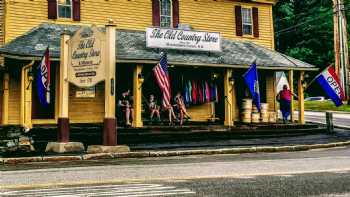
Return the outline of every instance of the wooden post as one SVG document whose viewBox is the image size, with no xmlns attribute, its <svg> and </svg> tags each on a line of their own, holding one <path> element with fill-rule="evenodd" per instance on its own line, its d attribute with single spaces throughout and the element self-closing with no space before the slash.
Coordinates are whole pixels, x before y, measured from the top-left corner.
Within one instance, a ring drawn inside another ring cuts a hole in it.
<svg viewBox="0 0 350 197">
<path fill-rule="evenodd" d="M 225 70 L 224 79 L 224 89 L 225 115 L 224 125 L 227 126 L 233 126 L 233 109 L 232 104 L 233 106 L 232 99 L 232 94 L 231 89 L 232 91 L 232 85 L 230 82 L 230 81 L 232 78 L 232 69 L 227 69 Z"/>
<path fill-rule="evenodd" d="M 2 123 L 3 125 L 7 125 L 8 123 L 8 112 L 9 92 L 9 82 L 10 78 L 9 77 L 9 73 L 4 73 L 3 82 L 3 95 L 2 112 Z"/>
<path fill-rule="evenodd" d="M 326 112 L 326 120 L 327 130 L 329 133 L 333 133 L 334 131 L 333 117 L 333 113 L 331 112 Z"/>
<path fill-rule="evenodd" d="M 133 76 L 133 100 L 134 98 L 133 106 L 134 110 L 133 125 L 135 127 L 141 127 L 143 126 L 142 115 L 142 80 L 143 80 L 141 75 L 142 69 L 142 65 L 136 65 Z"/>
<path fill-rule="evenodd" d="M 304 71 L 300 71 L 300 73 L 298 81 L 298 96 L 299 112 L 299 123 L 301 124 L 305 124 L 304 107 L 304 89 L 303 85 L 304 77 Z"/>
<path fill-rule="evenodd" d="M 237 104 L 237 96 L 235 88 L 235 82 L 233 76 L 234 76 L 234 72 L 232 69 L 231 78 L 229 81 L 231 86 L 230 93 L 230 94 L 232 97 L 231 101 L 232 105 L 232 122 L 233 126 L 236 118 L 239 118 L 239 112 Z"/>
<path fill-rule="evenodd" d="M 294 88 L 293 81 L 294 83 L 293 78 L 294 78 L 293 74 L 293 70 L 290 70 L 289 73 L 289 82 L 290 90 L 293 94 L 294 92 Z M 290 113 L 291 119 L 291 121 L 293 124 L 295 119 L 294 114 L 294 101 L 293 96 L 292 94 L 291 101 L 291 107 L 290 105 L 291 109 Z"/>
<path fill-rule="evenodd" d="M 29 63 L 29 64 L 24 66 L 21 71 L 21 99 L 20 122 L 23 127 L 28 128 L 32 128 L 31 120 L 32 108 L 32 76 L 28 76 L 29 72 L 29 68 L 30 70 L 35 61 L 34 60 Z"/>
<path fill-rule="evenodd" d="M 105 111 L 104 126 L 103 141 L 103 145 L 110 146 L 115 146 L 117 143 L 116 122 L 115 113 L 115 72 L 116 62 L 115 49 L 116 51 L 115 45 L 116 35 L 115 26 L 111 20 L 108 25 L 106 25 L 106 64 L 105 95 Z"/>
<path fill-rule="evenodd" d="M 69 97 L 69 92 L 68 71 L 68 58 L 69 54 L 68 47 L 68 41 L 71 37 L 65 32 L 64 31 L 61 35 L 61 47 L 60 60 L 59 87 L 59 93 L 58 97 L 59 105 L 58 109 L 59 113 L 58 120 L 58 142 L 62 142 L 64 143 L 69 142 L 69 118 L 68 114 L 69 102 L 68 103 Z"/>
</svg>

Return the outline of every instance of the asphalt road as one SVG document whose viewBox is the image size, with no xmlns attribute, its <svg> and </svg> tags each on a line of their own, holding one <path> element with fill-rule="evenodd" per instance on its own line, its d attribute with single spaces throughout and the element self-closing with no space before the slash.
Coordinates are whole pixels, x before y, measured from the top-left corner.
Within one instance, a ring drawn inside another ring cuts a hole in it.
<svg viewBox="0 0 350 197">
<path fill-rule="evenodd" d="M 11 166 L 1 168 L 0 177 L 0 196 L 221 196 L 325 196 L 350 196 L 350 147 L 341 147 L 341 148 L 288 153 L 227 155 L 218 155 L 160 158 L 107 160 L 103 161 L 47 163 L 35 164 L 23 164 L 15 167 Z M 39 165 L 39 169 L 33 169 L 32 165 Z"/>
</svg>

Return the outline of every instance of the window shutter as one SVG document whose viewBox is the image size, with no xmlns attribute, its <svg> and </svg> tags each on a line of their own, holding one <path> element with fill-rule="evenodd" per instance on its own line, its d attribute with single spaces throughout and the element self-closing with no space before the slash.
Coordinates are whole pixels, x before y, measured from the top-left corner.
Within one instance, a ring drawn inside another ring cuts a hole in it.
<svg viewBox="0 0 350 197">
<path fill-rule="evenodd" d="M 235 6 L 235 15 L 236 31 L 236 35 L 238 36 L 242 36 L 243 34 L 242 19 L 241 6 Z"/>
<path fill-rule="evenodd" d="M 48 19 L 57 19 L 57 0 L 48 0 Z"/>
<path fill-rule="evenodd" d="M 72 2 L 73 16 L 73 20 L 76 21 L 80 21 L 80 0 L 73 0 Z"/>
<path fill-rule="evenodd" d="M 252 8 L 253 18 L 253 31 L 254 37 L 259 37 L 259 19 L 258 8 L 254 7 Z"/>
<path fill-rule="evenodd" d="M 153 26 L 160 26 L 160 9 L 159 0 L 152 0 L 152 22 Z"/>
<path fill-rule="evenodd" d="M 172 0 L 173 14 L 173 27 L 176 28 L 178 27 L 179 21 L 179 1 L 177 0 Z"/>
</svg>

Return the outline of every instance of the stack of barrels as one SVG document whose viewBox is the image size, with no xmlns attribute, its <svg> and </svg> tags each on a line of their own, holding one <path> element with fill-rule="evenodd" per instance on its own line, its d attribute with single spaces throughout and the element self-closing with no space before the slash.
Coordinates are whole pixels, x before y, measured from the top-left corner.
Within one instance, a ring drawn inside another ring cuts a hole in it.
<svg viewBox="0 0 350 197">
<path fill-rule="evenodd" d="M 269 112 L 269 122 L 272 123 L 276 123 L 277 121 L 277 119 L 276 112 Z"/>
<path fill-rule="evenodd" d="M 260 121 L 260 114 L 258 109 L 255 104 L 254 106 L 253 104 L 252 111 L 252 118 L 251 122 L 254 123 L 259 123 Z"/>
<path fill-rule="evenodd" d="M 243 123 L 258 123 L 263 122 L 261 123 L 266 123 L 270 122 L 271 123 L 275 123 L 276 121 L 276 113 L 274 112 L 269 112 L 269 107 L 268 103 L 261 103 L 261 107 L 260 114 L 256 106 L 254 105 L 253 104 L 251 99 L 243 99 L 242 108 L 241 118 Z"/>
<path fill-rule="evenodd" d="M 252 100 L 250 99 L 244 99 L 242 105 L 242 114 L 241 112 L 242 122 L 245 123 L 251 123 L 252 111 Z"/>
</svg>

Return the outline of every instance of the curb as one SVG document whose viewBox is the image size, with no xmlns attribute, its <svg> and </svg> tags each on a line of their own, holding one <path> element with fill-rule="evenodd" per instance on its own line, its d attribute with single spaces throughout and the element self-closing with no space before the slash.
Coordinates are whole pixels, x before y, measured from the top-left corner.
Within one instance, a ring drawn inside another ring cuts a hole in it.
<svg viewBox="0 0 350 197">
<path fill-rule="evenodd" d="M 334 125 L 334 128 L 343 129 L 350 130 L 350 126 L 340 125 Z M 326 125 L 326 123 L 318 121 L 309 121 L 307 122 L 319 124 Z"/>
<path fill-rule="evenodd" d="M 339 147 L 348 146 L 350 145 L 350 139 L 349 141 L 339 142 L 324 144 L 300 145 L 274 146 L 268 146 L 240 148 L 229 148 L 211 149 L 191 150 L 169 151 L 145 151 L 135 152 L 113 153 L 104 153 L 86 154 L 74 156 L 54 156 L 32 157 L 8 158 L 0 158 L 0 165 L 11 164 L 31 163 L 36 162 L 68 161 L 88 160 L 109 159 L 132 158 L 140 158 L 163 157 L 183 156 L 194 155 L 203 155 L 226 154 L 232 154 L 255 153 L 261 153 L 284 152 L 305 151 L 313 149 L 318 149 Z"/>
<path fill-rule="evenodd" d="M 343 129 L 350 130 L 350 126 L 336 125 L 334 127 L 339 129 Z"/>
<path fill-rule="evenodd" d="M 344 111 L 325 111 L 311 110 L 305 110 L 305 112 L 309 111 L 310 112 L 325 112 L 323 113 L 328 112 L 330 112 L 340 114 L 350 114 L 350 112 Z"/>
</svg>

